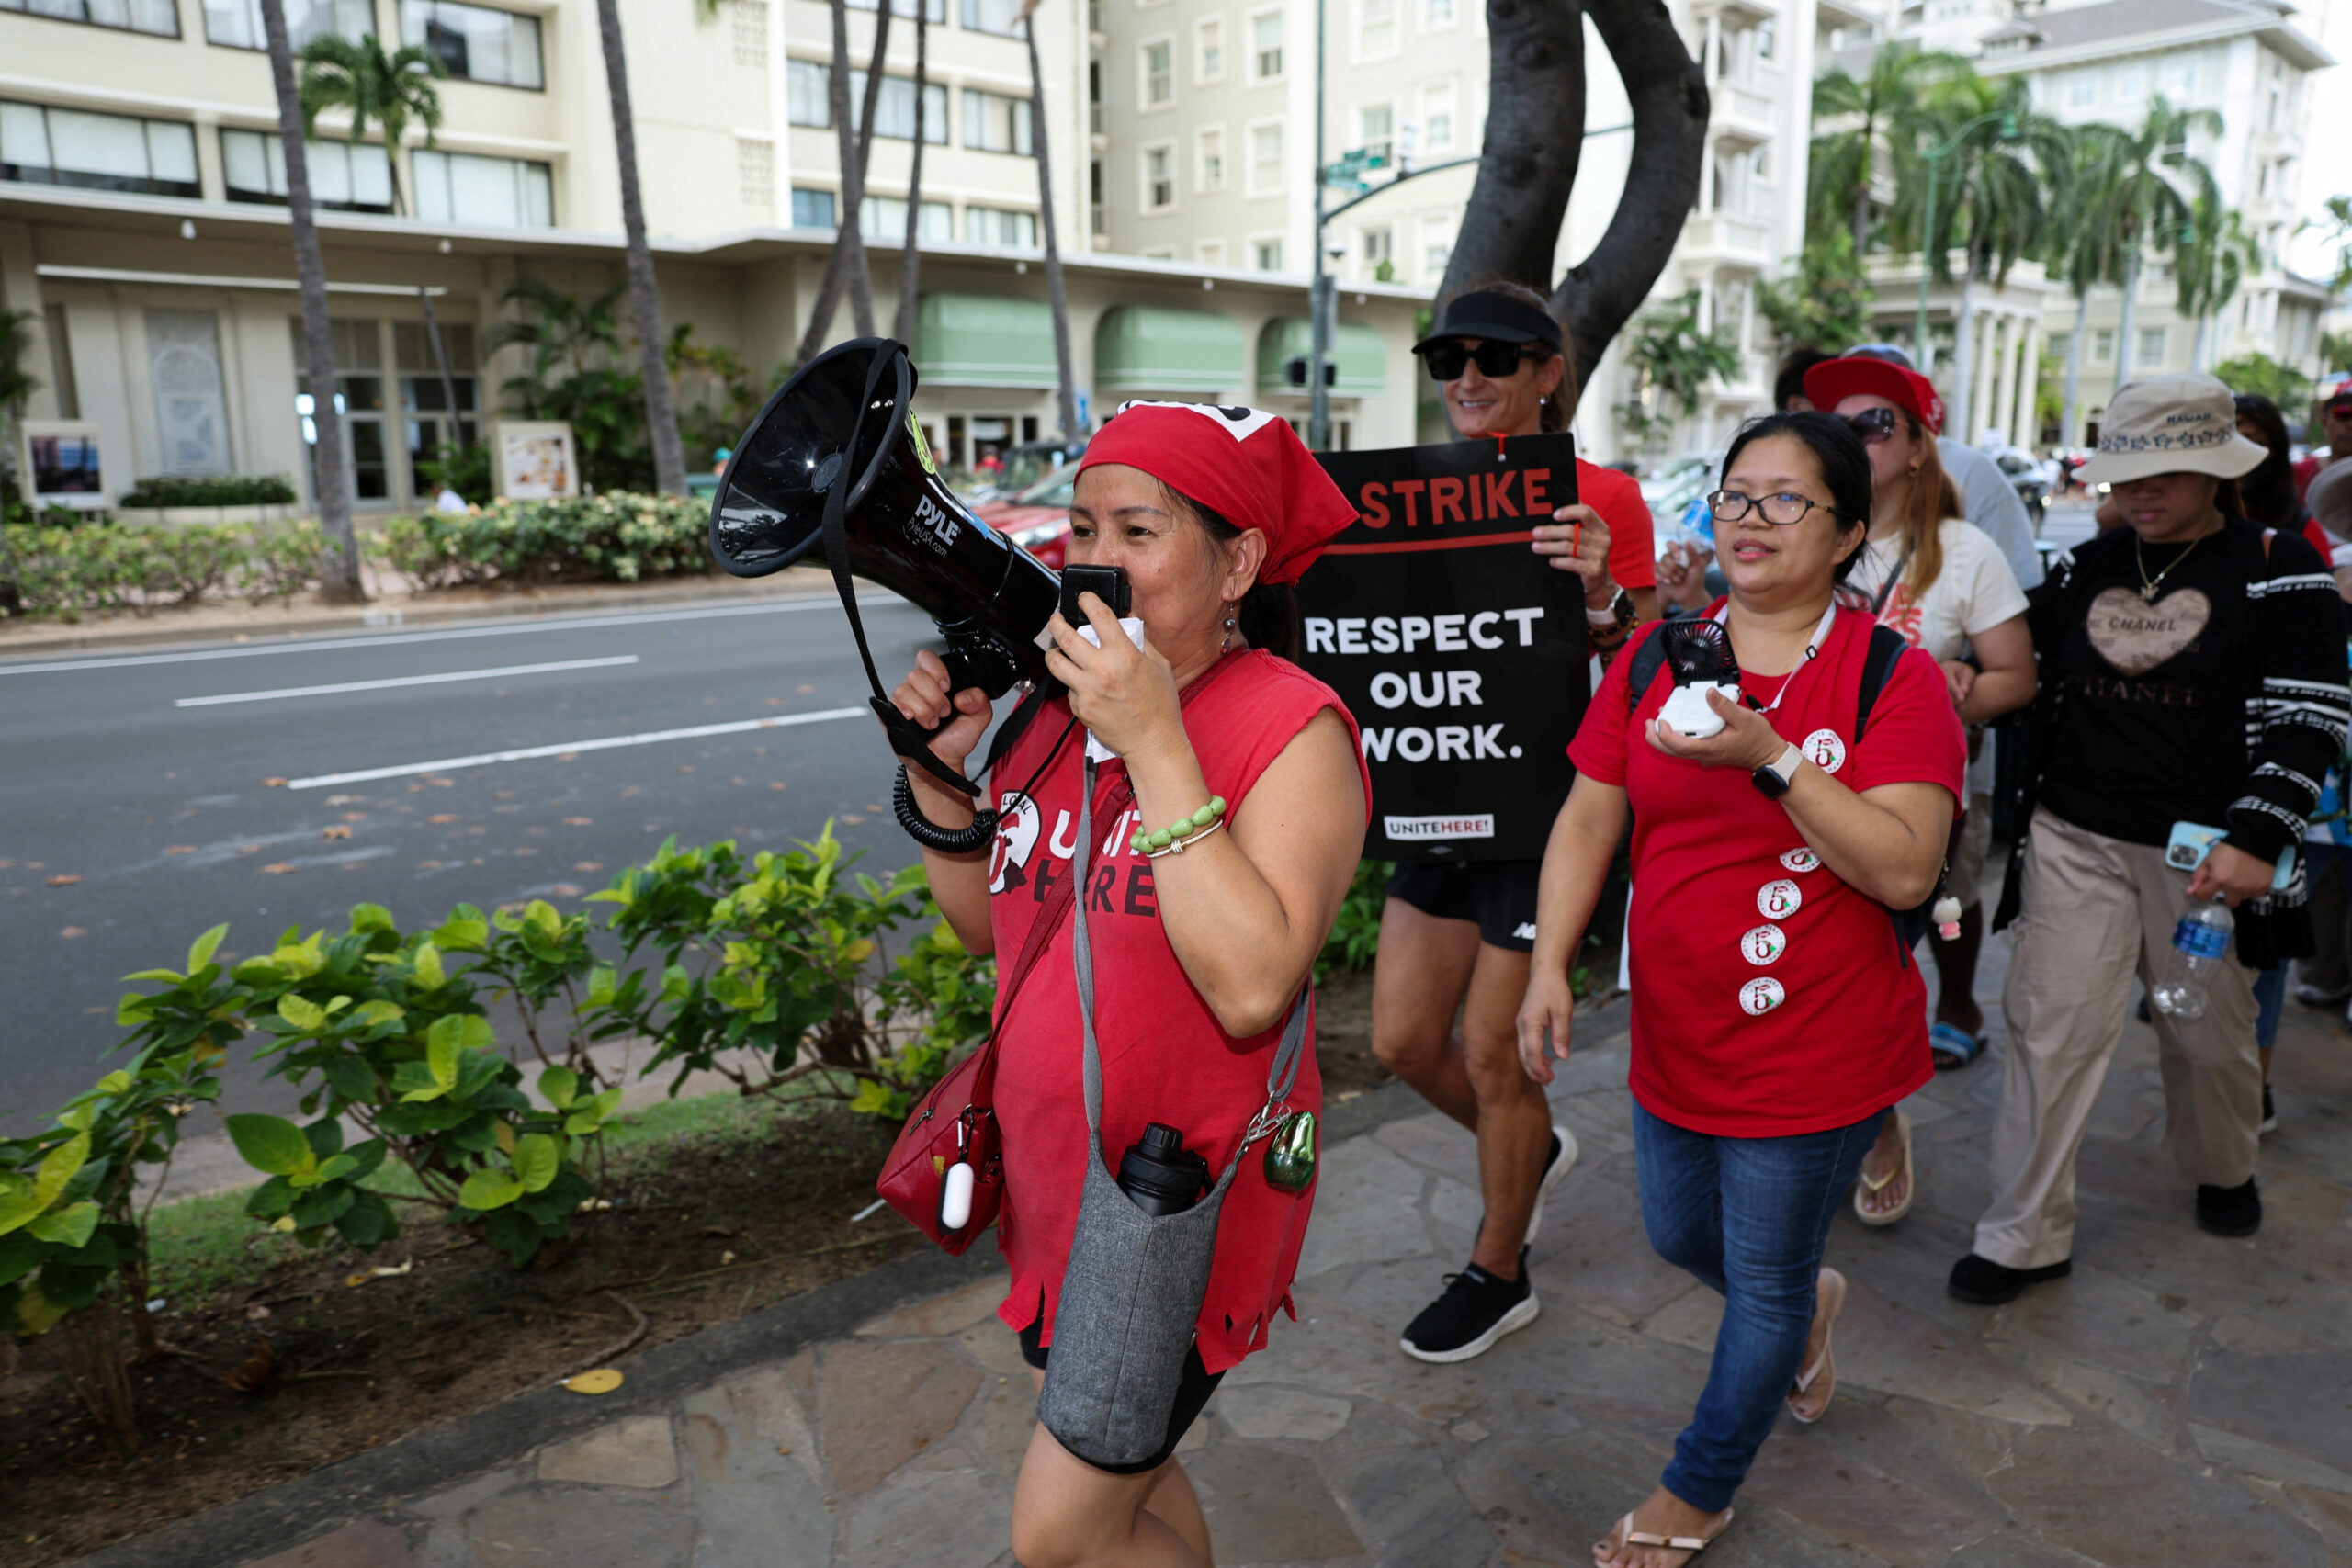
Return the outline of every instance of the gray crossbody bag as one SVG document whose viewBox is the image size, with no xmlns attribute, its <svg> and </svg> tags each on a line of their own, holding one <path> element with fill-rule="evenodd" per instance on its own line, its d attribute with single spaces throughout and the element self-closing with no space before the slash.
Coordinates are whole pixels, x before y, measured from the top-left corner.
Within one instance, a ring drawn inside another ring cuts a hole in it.
<svg viewBox="0 0 2352 1568">
<path fill-rule="evenodd" d="M 1094 1024 L 1093 977 L 1085 889 L 1095 852 L 1091 835 L 1096 763 L 1086 761 L 1079 825 L 1080 893 L 1076 900 L 1073 956 L 1082 1025 L 1084 1096 L 1091 1137 L 1080 1206 L 1062 1284 L 1038 1416 L 1061 1446 L 1083 1461 L 1103 1467 L 1140 1464 L 1167 1445 L 1167 1428 L 1210 1273 L 1219 1213 L 1246 1152 L 1278 1126 L 1301 1061 L 1307 1015 L 1307 988 L 1295 1001 L 1269 1076 L 1266 1104 L 1253 1118 L 1213 1189 L 1193 1207 L 1170 1215 L 1147 1216 L 1118 1186 L 1105 1166 L 1102 1139 L 1102 1073 Z"/>
</svg>

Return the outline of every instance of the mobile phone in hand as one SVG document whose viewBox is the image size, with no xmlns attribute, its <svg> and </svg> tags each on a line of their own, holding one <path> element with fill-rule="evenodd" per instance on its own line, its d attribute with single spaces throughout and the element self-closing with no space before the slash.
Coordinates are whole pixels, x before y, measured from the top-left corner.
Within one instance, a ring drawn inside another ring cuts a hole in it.
<svg viewBox="0 0 2352 1568">
<path fill-rule="evenodd" d="M 1080 565 L 1065 567 L 1061 577 L 1059 612 L 1063 619 L 1074 628 L 1088 626 L 1088 617 L 1080 604 L 1080 595 L 1091 592 L 1099 597 L 1117 618 L 1131 615 L 1131 585 L 1124 568 Z"/>
</svg>

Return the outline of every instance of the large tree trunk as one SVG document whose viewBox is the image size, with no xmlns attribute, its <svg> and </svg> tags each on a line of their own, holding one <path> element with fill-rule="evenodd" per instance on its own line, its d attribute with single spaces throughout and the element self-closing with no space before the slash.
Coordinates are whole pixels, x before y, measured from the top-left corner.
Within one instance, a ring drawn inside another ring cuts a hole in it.
<svg viewBox="0 0 2352 1568">
<path fill-rule="evenodd" d="M 1628 181 L 1606 232 L 1589 256 L 1550 290 L 1555 310 L 1566 321 L 1580 370 L 1589 374 L 1617 333 L 1641 304 L 1669 261 L 1699 188 L 1710 102 L 1702 68 L 1691 57 L 1660 0 L 1592 0 L 1582 11 L 1573 0 L 1487 0 L 1490 41 L 1490 99 L 1477 176 L 1441 292 L 1442 296 L 1494 276 L 1547 287 L 1577 166 L 1586 103 L 1581 17 L 1589 13 L 1624 84 L 1632 108 L 1637 179 Z"/>
<path fill-rule="evenodd" d="M 2119 390 L 2132 378 L 2136 361 L 2135 319 L 2141 259 L 2139 244 L 2136 238 L 2127 244 L 2124 274 L 2121 285 L 2122 299 L 2119 322 L 2114 389 Z"/>
<path fill-rule="evenodd" d="M 282 0 L 259 0 L 277 102 L 279 134 L 286 166 L 289 216 L 300 300 L 305 367 L 312 400 L 314 434 L 313 486 L 329 552 L 322 572 L 328 596 L 355 602 L 365 599 L 359 551 L 355 533 L 337 400 L 325 279 L 309 180 L 300 99 Z"/>
<path fill-rule="evenodd" d="M 1031 119 L 1034 154 L 1037 169 L 1040 206 L 1039 220 L 1044 247 L 1046 277 L 1057 354 L 1059 433 L 1065 440 L 1081 433 L 1078 415 L 1067 297 L 1059 253 L 1053 196 L 1045 88 L 1035 36 L 1033 4 L 1023 19 L 1032 80 Z"/>
<path fill-rule="evenodd" d="M 640 346 L 644 400 L 659 492 L 675 495 L 686 494 L 683 451 L 666 360 L 657 288 L 644 219 L 622 32 L 616 0 L 598 0 L 597 6 L 614 127 L 627 246 L 627 268 L 632 309 Z"/>
<path fill-rule="evenodd" d="M 870 270 L 861 227 L 865 182 L 874 135 L 874 118 L 882 78 L 892 7 L 877 3 L 876 29 L 866 84 L 854 130 L 850 110 L 847 16 L 846 0 L 832 0 L 832 63 L 828 76 L 829 110 L 834 125 L 841 172 L 834 241 L 804 335 L 794 355 L 796 367 L 814 357 L 823 347 L 844 289 L 850 295 L 855 335 L 868 338 L 875 333 Z"/>
<path fill-rule="evenodd" d="M 922 171 L 925 144 L 925 94 L 927 86 L 927 45 L 929 0 L 915 0 L 916 51 L 913 79 L 916 111 L 915 138 L 911 152 L 905 229 L 898 283 L 898 298 L 893 336 L 910 344 L 915 324 L 920 265 L 920 243 Z"/>
<path fill-rule="evenodd" d="M 2076 312 L 2074 330 L 2070 335 L 2063 393 L 2059 444 L 2063 448 L 2079 445 L 2080 383 L 2085 343 L 2089 332 L 2087 318 L 2087 289 L 2079 288 L 2075 291 Z"/>
</svg>

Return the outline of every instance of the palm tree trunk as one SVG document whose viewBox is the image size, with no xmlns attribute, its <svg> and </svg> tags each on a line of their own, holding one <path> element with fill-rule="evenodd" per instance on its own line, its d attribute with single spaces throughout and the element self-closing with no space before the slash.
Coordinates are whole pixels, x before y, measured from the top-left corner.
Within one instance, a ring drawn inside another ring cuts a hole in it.
<svg viewBox="0 0 2352 1568">
<path fill-rule="evenodd" d="M 925 141 L 925 96 L 927 86 L 927 44 L 929 0 L 915 0 L 915 31 L 916 48 L 913 85 L 916 108 L 915 137 L 911 153 L 906 220 L 898 285 L 898 302 L 892 335 L 910 344 L 915 321 L 919 276 L 922 184 Z"/>
<path fill-rule="evenodd" d="M 622 32 L 616 0 L 598 0 L 597 6 L 614 128 L 627 247 L 627 270 L 633 313 L 640 348 L 644 401 L 659 492 L 674 495 L 686 494 L 683 450 L 665 356 L 657 287 L 644 218 Z"/>
<path fill-rule="evenodd" d="M 1875 122 L 1866 116 L 1861 130 L 1861 152 L 1859 178 L 1852 197 L 1851 225 L 1855 254 L 1859 262 L 1867 253 L 1871 214 L 1871 186 L 1875 162 Z"/>
<path fill-rule="evenodd" d="M 856 336 L 874 335 L 870 275 L 861 227 L 865 175 L 872 141 L 874 111 L 884 64 L 882 50 L 887 41 L 889 6 L 878 6 L 876 49 L 862 105 L 864 119 L 854 126 L 850 111 L 847 7 L 844 0 L 831 0 L 832 58 L 828 85 L 828 108 L 835 130 L 841 174 L 835 217 L 835 239 L 794 362 L 797 369 L 823 348 L 844 288 L 850 293 Z"/>
<path fill-rule="evenodd" d="M 2127 243 L 2122 288 L 2122 299 L 2119 324 L 2114 388 L 2119 390 L 2132 378 L 2136 360 L 2135 321 L 2141 256 L 2136 238 Z"/>
<path fill-rule="evenodd" d="M 420 285 L 418 291 L 427 331 L 429 344 L 434 355 L 443 393 L 449 428 L 447 445 L 452 451 L 462 451 L 468 446 L 463 437 L 460 417 L 442 334 L 429 288 Z"/>
<path fill-rule="evenodd" d="M 1034 155 L 1036 163 L 1040 197 L 1040 223 L 1044 246 L 1046 284 L 1057 353 L 1059 434 L 1066 439 L 1080 434 L 1077 407 L 1068 304 L 1055 218 L 1044 81 L 1035 32 L 1034 0 L 1023 17 L 1032 81 L 1031 120 Z"/>
<path fill-rule="evenodd" d="M 322 563 L 323 588 L 330 598 L 356 602 L 366 597 L 347 485 L 323 265 L 309 180 L 300 107 L 282 0 L 259 0 L 277 102 L 279 133 L 286 166 L 288 209 L 300 300 L 305 367 L 312 400 L 314 434 L 313 488 L 329 551 Z"/>
<path fill-rule="evenodd" d="M 2076 288 L 2075 292 L 2076 311 L 2074 330 L 2070 335 L 2064 378 L 2059 444 L 2069 447 L 2078 444 L 2080 428 L 2077 419 L 2080 404 L 2080 384 L 2085 342 L 2088 334 L 2086 288 Z"/>
</svg>

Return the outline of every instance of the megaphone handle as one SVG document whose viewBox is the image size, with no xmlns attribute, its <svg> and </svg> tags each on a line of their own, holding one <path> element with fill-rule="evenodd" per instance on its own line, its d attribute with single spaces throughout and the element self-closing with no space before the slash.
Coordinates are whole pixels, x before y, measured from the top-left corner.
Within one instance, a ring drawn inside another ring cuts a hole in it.
<svg viewBox="0 0 2352 1568">
<path fill-rule="evenodd" d="M 978 798 L 980 787 L 942 761 L 929 748 L 928 741 L 954 721 L 954 715 L 929 729 L 905 717 L 891 702 L 876 696 L 869 701 L 881 720 L 893 750 L 902 758 L 920 766 L 942 783 L 969 797 Z"/>
</svg>

